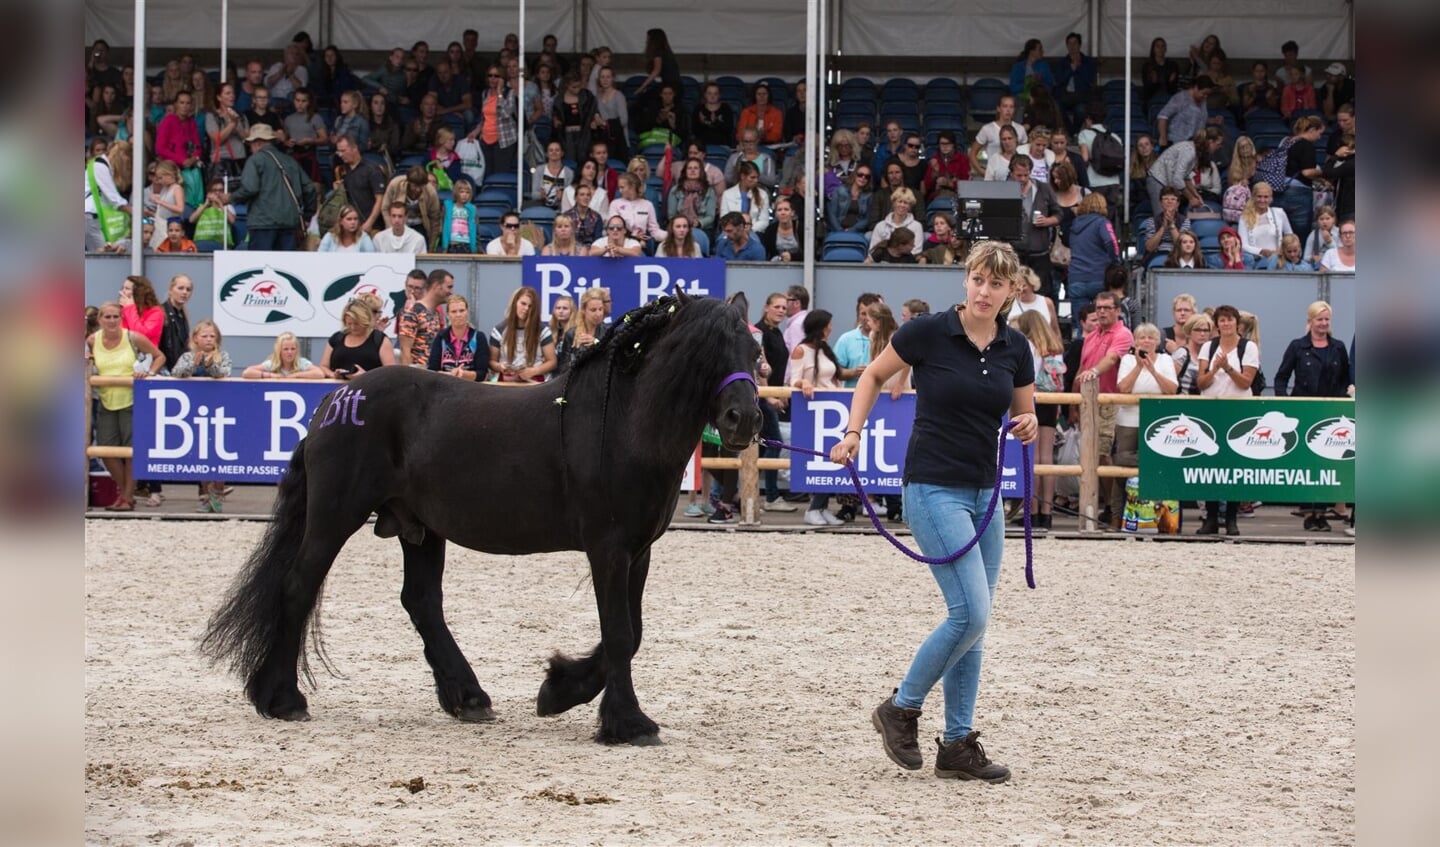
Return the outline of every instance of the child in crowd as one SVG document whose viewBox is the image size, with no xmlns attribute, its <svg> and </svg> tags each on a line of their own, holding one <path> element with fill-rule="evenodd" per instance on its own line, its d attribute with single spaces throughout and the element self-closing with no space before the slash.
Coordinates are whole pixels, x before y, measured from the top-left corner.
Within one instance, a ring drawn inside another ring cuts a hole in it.
<svg viewBox="0 0 1440 847">
<path fill-rule="evenodd" d="M 443 205 L 444 215 L 439 246 L 442 253 L 472 254 L 476 252 L 478 222 L 476 209 L 471 202 L 473 194 L 473 186 L 468 178 L 462 177 L 455 181 L 451 197 L 444 200 Z"/>
<path fill-rule="evenodd" d="M 193 211 L 189 218 L 194 227 L 194 242 L 212 242 L 223 249 L 229 249 L 236 245 L 231 227 L 235 221 L 234 207 L 225 202 L 224 183 L 220 180 L 213 180 L 208 187 L 205 201 Z"/>
<path fill-rule="evenodd" d="M 159 244 L 157 251 L 163 253 L 197 253 L 198 249 L 195 242 L 185 237 L 184 225 L 180 218 L 174 216 L 168 220 L 166 230 L 166 238 Z"/>
<path fill-rule="evenodd" d="M 271 355 L 260 364 L 247 367 L 241 376 L 246 379 L 322 379 L 325 375 L 324 371 L 309 360 L 299 354 L 299 340 L 293 332 L 285 332 L 277 336 Z"/>
<path fill-rule="evenodd" d="M 171 368 L 171 375 L 178 378 L 203 377 L 222 379 L 230 376 L 232 366 L 229 354 L 221 349 L 221 334 L 217 325 L 211 320 L 203 320 L 195 325 L 191 335 L 189 348 Z M 204 513 L 222 513 L 223 507 L 224 481 L 203 481 L 200 486 L 200 504 L 197 511 Z"/>
</svg>

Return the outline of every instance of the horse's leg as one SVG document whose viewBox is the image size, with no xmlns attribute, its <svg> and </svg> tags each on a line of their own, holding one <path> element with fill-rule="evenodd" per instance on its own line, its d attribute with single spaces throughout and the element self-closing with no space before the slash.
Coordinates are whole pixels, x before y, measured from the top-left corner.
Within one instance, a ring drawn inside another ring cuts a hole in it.
<svg viewBox="0 0 1440 847">
<path fill-rule="evenodd" d="M 605 687 L 599 710 L 600 725 L 595 740 L 605 743 L 658 744 L 659 727 L 639 707 L 632 679 L 631 664 L 639 644 L 640 596 L 643 592 L 644 576 L 635 579 L 635 566 L 648 570 L 648 550 L 632 559 L 622 551 L 615 551 L 603 562 L 591 561 L 604 649 L 601 661 Z"/>
<path fill-rule="evenodd" d="M 404 583 L 401 594 L 401 600 L 424 644 L 424 653 L 433 670 L 439 702 L 445 712 L 464 721 L 494 721 L 490 697 L 480 686 L 472 669 L 454 639 L 444 619 L 442 585 L 444 565 L 445 539 L 428 529 L 419 544 L 400 538 L 404 556 Z"/>
<path fill-rule="evenodd" d="M 308 620 L 320 612 L 316 607 L 325 578 L 347 539 L 361 526 L 368 515 L 368 511 L 358 519 L 340 523 L 343 519 L 333 512 L 327 512 L 322 520 L 312 514 L 292 567 L 283 582 L 279 606 L 280 618 L 274 639 L 264 659 L 247 681 L 247 693 L 261 715 L 288 720 L 309 720 L 308 701 L 299 689 L 298 680 Z M 315 649 L 320 649 L 317 631 Z M 310 678 L 307 664 L 306 675 Z"/>
<path fill-rule="evenodd" d="M 577 659 L 557 653 L 550 659 L 546 677 L 537 699 L 537 713 L 541 716 L 550 716 L 562 713 L 579 704 L 590 702 L 606 687 L 606 648 L 603 641 L 590 653 Z M 632 657 L 638 649 L 641 637 L 641 602 L 651 554 L 648 548 L 630 565 L 629 584 L 629 603 L 633 636 Z"/>
</svg>

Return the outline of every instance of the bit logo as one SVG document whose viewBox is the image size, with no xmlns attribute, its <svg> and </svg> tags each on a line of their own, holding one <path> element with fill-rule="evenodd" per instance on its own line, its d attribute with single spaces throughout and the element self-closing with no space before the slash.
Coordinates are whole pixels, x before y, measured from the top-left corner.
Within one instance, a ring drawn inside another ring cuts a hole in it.
<svg viewBox="0 0 1440 847">
<path fill-rule="evenodd" d="M 1227 434 L 1227 442 L 1233 451 L 1244 457 L 1257 460 L 1273 460 L 1284 456 L 1297 446 L 1299 439 L 1296 429 L 1299 423 L 1297 418 L 1290 417 L 1279 411 L 1271 411 L 1262 416 L 1243 419 L 1231 427 Z"/>
<path fill-rule="evenodd" d="M 1213 427 L 1201 419 L 1182 414 L 1162 418 L 1150 426 L 1145 435 L 1146 444 L 1153 452 L 1169 458 L 1186 459 L 1202 455 L 1213 456 L 1220 452 Z"/>
<path fill-rule="evenodd" d="M 309 320 L 316 313 L 309 301 L 309 290 L 298 277 L 268 266 L 240 272 L 223 281 L 219 291 L 220 308 L 228 315 L 242 322 L 260 325 L 274 324 L 290 320 Z"/>
<path fill-rule="evenodd" d="M 1333 460 L 1351 460 L 1355 459 L 1356 441 L 1355 422 L 1350 418 L 1343 416 L 1320 421 L 1309 429 L 1305 437 L 1306 445 L 1313 453 L 1322 458 Z"/>
</svg>

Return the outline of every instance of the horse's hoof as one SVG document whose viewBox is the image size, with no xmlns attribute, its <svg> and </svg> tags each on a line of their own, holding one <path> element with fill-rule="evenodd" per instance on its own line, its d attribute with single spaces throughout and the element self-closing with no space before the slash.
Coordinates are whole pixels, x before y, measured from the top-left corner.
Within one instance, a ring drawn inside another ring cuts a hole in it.
<svg viewBox="0 0 1440 847">
<path fill-rule="evenodd" d="M 492 708 L 485 706 L 463 706 L 456 711 L 454 716 L 461 721 L 483 723 L 496 721 L 496 715 Z"/>
<path fill-rule="evenodd" d="M 630 745 L 640 747 L 661 746 L 663 743 L 657 731 L 656 734 L 640 736 L 630 740 Z"/>
<path fill-rule="evenodd" d="M 574 704 L 562 702 L 548 678 L 542 685 L 537 696 L 536 707 L 536 715 L 546 717 L 557 715 L 569 710 Z"/>
<path fill-rule="evenodd" d="M 307 708 L 300 708 L 270 715 L 274 718 L 285 721 L 304 722 L 312 720 Z"/>
</svg>

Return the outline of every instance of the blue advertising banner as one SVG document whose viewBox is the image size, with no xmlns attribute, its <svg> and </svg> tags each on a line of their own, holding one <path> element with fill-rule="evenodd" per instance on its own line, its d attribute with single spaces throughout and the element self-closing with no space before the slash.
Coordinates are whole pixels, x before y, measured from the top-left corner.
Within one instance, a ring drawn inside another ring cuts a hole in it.
<svg viewBox="0 0 1440 847">
<path fill-rule="evenodd" d="M 915 410 L 915 394 L 903 394 L 899 400 L 892 400 L 888 393 L 881 393 L 862 433 L 856 468 L 862 483 L 869 494 L 901 494 L 905 455 L 912 430 Z M 843 438 L 848 420 L 852 391 L 817 391 L 809 401 L 797 391 L 791 397 L 791 444 L 826 452 Z M 853 492 L 853 484 L 848 472 L 842 467 L 820 458 L 791 452 L 791 491 L 818 493 Z M 1023 466 L 1020 441 L 1006 435 L 1003 471 L 999 482 L 1002 497 L 1019 497 L 1023 494 L 1021 472 Z M 993 455 L 984 458 L 988 462 L 994 462 Z"/>
<path fill-rule="evenodd" d="M 133 429 L 134 468 L 138 479 L 276 483 L 284 473 L 296 444 L 306 434 L 311 415 L 324 397 L 341 386 L 332 382 L 233 380 L 180 380 L 159 378 L 136 381 Z"/>
<path fill-rule="evenodd" d="M 551 306 L 557 297 L 567 294 L 578 302 L 581 294 L 588 288 L 603 287 L 610 291 L 612 299 L 612 315 L 616 317 L 664 295 L 673 293 L 677 286 L 694 296 L 725 298 L 725 260 L 716 258 L 684 259 L 650 258 L 558 257 L 531 256 L 522 259 L 522 285 L 532 286 L 541 293 L 542 318 L 549 320 Z"/>
</svg>

